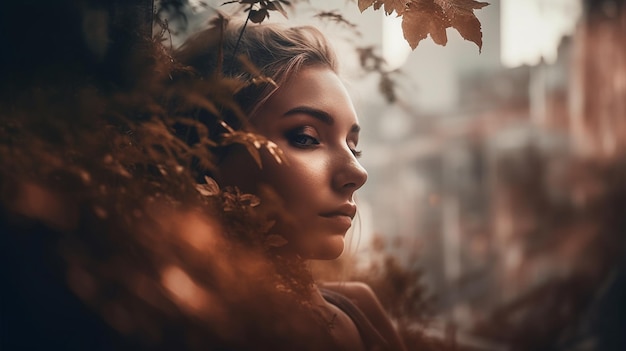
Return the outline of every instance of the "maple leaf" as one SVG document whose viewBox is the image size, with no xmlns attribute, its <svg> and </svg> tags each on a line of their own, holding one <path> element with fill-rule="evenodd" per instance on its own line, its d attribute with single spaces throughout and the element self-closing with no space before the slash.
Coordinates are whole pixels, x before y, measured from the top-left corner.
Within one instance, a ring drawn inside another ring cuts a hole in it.
<svg viewBox="0 0 626 351">
<path fill-rule="evenodd" d="M 434 2 L 440 6 L 449 20 L 451 26 L 457 30 L 464 39 L 474 42 L 478 46 L 480 51 L 482 48 L 482 39 L 481 24 L 474 14 L 474 9 L 480 9 L 488 5 L 488 3 L 471 0 L 434 0 Z"/>
<path fill-rule="evenodd" d="M 371 6 L 377 0 L 358 0 L 358 6 L 360 11 L 362 12 Z"/>
<path fill-rule="evenodd" d="M 413 50 L 415 49 L 420 41 L 426 38 L 429 34 L 435 43 L 444 46 L 447 42 L 446 28 L 450 26 L 449 20 L 446 16 L 442 8 L 432 0 L 413 0 L 407 4 L 407 7 L 402 16 L 402 27 L 405 38 Z"/>
<path fill-rule="evenodd" d="M 440 45 L 446 45 L 448 40 L 446 30 L 450 27 L 456 29 L 465 40 L 473 41 L 479 48 L 479 52 L 482 48 L 482 34 L 480 22 L 474 14 L 474 10 L 484 8 L 488 3 L 472 0 L 359 0 L 358 5 L 361 12 L 370 7 L 377 10 L 384 6 L 385 15 L 389 15 L 394 12 L 402 18 L 402 26 L 404 37 L 414 50 L 419 42 L 430 35 L 434 42 Z"/>
<path fill-rule="evenodd" d="M 362 12 L 366 9 L 373 5 L 374 10 L 377 10 L 384 6 L 385 15 L 390 15 L 395 11 L 398 15 L 402 15 L 405 9 L 407 4 L 410 0 L 359 0 L 358 3 L 359 10 Z"/>
<path fill-rule="evenodd" d="M 380 0 L 378 1 L 384 3 L 384 10 L 387 16 L 388 15 L 389 15 L 395 11 L 398 15 L 402 15 L 404 12 L 409 1 L 410 0 Z"/>
</svg>

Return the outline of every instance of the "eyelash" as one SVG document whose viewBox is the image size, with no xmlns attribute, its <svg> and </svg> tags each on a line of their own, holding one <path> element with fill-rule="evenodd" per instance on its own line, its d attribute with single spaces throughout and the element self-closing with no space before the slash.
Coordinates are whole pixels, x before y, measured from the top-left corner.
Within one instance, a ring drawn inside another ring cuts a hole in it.
<svg viewBox="0 0 626 351">
<path fill-rule="evenodd" d="M 294 146 L 302 148 L 311 148 L 316 146 L 320 144 L 320 141 L 315 137 L 310 135 L 305 132 L 307 128 L 306 127 L 302 128 L 299 128 L 295 130 L 288 133 L 287 136 L 288 139 Z M 362 155 L 362 151 L 352 148 L 349 149 L 356 158 L 360 158 Z M 308 144 L 305 142 L 299 142 L 303 138 L 307 140 L 312 142 Z"/>
<path fill-rule="evenodd" d="M 288 133 L 287 137 L 290 142 L 297 147 L 304 148 L 310 148 L 320 144 L 319 140 L 313 136 L 305 132 L 306 128 L 299 128 L 295 130 Z M 312 143 L 308 144 L 305 142 L 300 142 L 303 138 Z"/>
</svg>

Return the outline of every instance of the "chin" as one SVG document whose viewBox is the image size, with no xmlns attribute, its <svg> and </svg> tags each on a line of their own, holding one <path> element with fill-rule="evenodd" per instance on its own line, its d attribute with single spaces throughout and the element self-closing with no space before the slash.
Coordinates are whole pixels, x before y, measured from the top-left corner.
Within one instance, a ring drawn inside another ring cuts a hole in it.
<svg viewBox="0 0 626 351">
<path fill-rule="evenodd" d="M 345 245 L 344 238 L 343 236 L 334 236 L 327 239 L 324 243 L 320 243 L 314 251 L 312 252 L 311 259 L 322 260 L 332 260 L 336 259 L 343 253 Z"/>
</svg>

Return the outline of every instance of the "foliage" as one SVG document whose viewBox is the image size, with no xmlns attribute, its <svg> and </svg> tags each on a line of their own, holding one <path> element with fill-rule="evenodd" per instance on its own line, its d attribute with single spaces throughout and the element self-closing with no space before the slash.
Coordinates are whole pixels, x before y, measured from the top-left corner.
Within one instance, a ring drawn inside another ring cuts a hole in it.
<svg viewBox="0 0 626 351">
<path fill-rule="evenodd" d="M 481 50 L 482 46 L 482 39 L 481 24 L 474 14 L 474 10 L 483 8 L 488 3 L 472 0 L 358 0 L 358 6 L 362 12 L 371 7 L 377 10 L 383 7 L 386 15 L 394 13 L 402 18 L 402 27 L 405 38 L 412 48 L 416 48 L 420 41 L 430 35 L 434 42 L 440 45 L 445 45 L 447 41 L 446 29 L 450 27 L 455 28 L 464 39 L 474 42 Z"/>
</svg>

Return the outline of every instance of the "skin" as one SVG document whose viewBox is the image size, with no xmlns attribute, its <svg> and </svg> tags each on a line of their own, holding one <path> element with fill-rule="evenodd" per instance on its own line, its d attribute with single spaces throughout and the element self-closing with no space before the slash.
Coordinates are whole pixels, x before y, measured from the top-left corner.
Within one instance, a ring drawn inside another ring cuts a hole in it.
<svg viewBox="0 0 626 351">
<path fill-rule="evenodd" d="M 310 66 L 302 69 L 278 89 L 250 119 L 255 131 L 275 143 L 284 153 L 288 164 L 278 164 L 268 152 L 262 151 L 262 170 L 258 167 L 244 148 L 234 149 L 220 164 L 217 180 L 222 186 L 229 185 L 238 187 L 244 192 L 260 195 L 262 204 L 282 202 L 282 209 L 274 214 L 275 224 L 270 231 L 287 238 L 287 244 L 280 248 L 284 254 L 292 254 L 309 259 L 336 259 L 344 249 L 344 238 L 355 212 L 354 192 L 364 184 L 368 174 L 358 161 L 359 153 L 357 149 L 359 130 L 358 120 L 351 100 L 341 80 L 331 69 L 319 66 Z M 394 350 L 404 350 L 401 341 L 375 295 L 366 284 L 349 283 L 323 285 L 327 288 L 338 291 L 354 301 Z M 313 290 L 311 299 L 328 321 L 333 320 L 334 327 L 329 331 L 334 335 L 339 349 L 348 350 L 364 350 L 364 345 L 354 322 L 340 309 L 324 300 L 318 288 Z M 276 195 L 270 199 L 263 190 L 268 188 Z"/>
<path fill-rule="evenodd" d="M 288 243 L 282 248 L 283 252 L 297 254 L 306 259 L 334 259 L 340 255 L 344 247 L 344 238 L 356 209 L 352 194 L 366 182 L 367 173 L 357 160 L 358 121 L 351 99 L 336 73 L 327 68 L 315 66 L 302 69 L 278 89 L 250 119 L 255 131 L 272 141 L 284 152 L 288 164 L 278 164 L 266 151 L 262 150 L 263 170 L 259 168 L 244 149 L 233 150 L 221 164 L 217 181 L 222 185 L 235 185 L 245 192 L 261 195 L 263 205 L 263 186 L 276 194 L 282 203 L 283 211 L 276 211 L 274 218 L 277 222 L 271 231 L 284 237 Z"/>
</svg>

